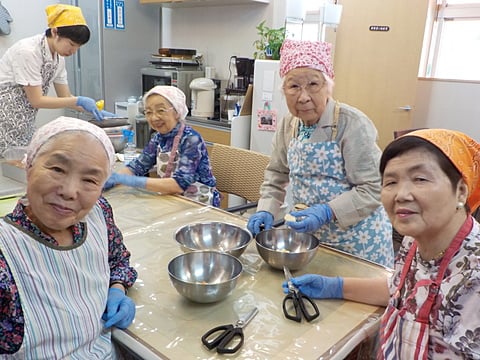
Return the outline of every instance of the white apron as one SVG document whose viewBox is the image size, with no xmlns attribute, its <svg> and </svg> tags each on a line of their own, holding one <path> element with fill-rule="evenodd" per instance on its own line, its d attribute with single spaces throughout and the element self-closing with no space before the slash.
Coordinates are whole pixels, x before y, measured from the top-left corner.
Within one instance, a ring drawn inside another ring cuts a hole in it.
<svg viewBox="0 0 480 360">
<path fill-rule="evenodd" d="M 29 101 L 22 86 L 21 85 L 12 83 L 13 84 L 4 84 L 0 86 L 0 102 L 2 105 L 0 108 L 0 157 L 8 146 L 23 146 L 28 145 L 35 131 L 35 119 L 38 109 L 33 107 Z M 41 71 L 42 81 L 42 94 L 46 96 L 58 66 L 58 62 L 53 62 L 48 59 L 43 43 L 47 40 L 45 36 L 41 40 L 43 63 Z"/>
<path fill-rule="evenodd" d="M 465 238 L 471 230 L 474 221 L 469 217 L 466 223 L 459 231 L 442 258 L 437 276 L 435 281 L 424 279 L 417 282 L 411 294 L 405 299 L 401 299 L 401 293 L 404 287 L 406 278 L 409 274 L 413 259 L 416 254 L 417 247 L 416 242 L 413 243 L 407 255 L 402 271 L 399 284 L 394 295 L 390 299 L 389 304 L 381 320 L 380 337 L 380 348 L 377 359 L 393 360 L 396 359 L 427 359 L 429 350 L 429 330 L 431 309 L 434 303 L 439 290 L 447 268 L 451 260 L 462 244 Z M 415 299 L 416 293 L 422 288 L 428 288 L 428 295 L 427 299 L 421 307 L 415 320 L 406 319 L 405 315 L 409 302 Z"/>
<path fill-rule="evenodd" d="M 347 179 L 344 163 L 340 147 L 336 139 L 336 127 L 339 115 L 339 106 L 336 102 L 332 136 L 330 141 L 314 143 L 302 140 L 293 135 L 288 148 L 288 162 L 290 170 L 290 183 L 292 190 L 293 204 L 302 203 L 310 206 L 327 202 L 352 188 Z M 393 267 L 393 251 L 386 251 L 385 241 L 391 241 L 391 225 L 383 207 L 379 206 L 371 215 L 346 229 L 341 229 L 336 222 L 331 222 L 322 226 L 314 235 L 323 243 L 338 249 L 389 267 Z"/>
<path fill-rule="evenodd" d="M 101 208 L 96 205 L 86 219 L 87 225 L 87 235 L 84 241 L 67 248 L 61 249 L 29 234 L 0 218 L 0 249 L 5 257 L 18 289 L 25 321 L 23 342 L 19 351 L 12 355 L 0 355 L 0 359 L 56 360 L 61 359 L 117 359 L 111 340 L 111 331 L 104 329 L 101 317 L 105 310 L 109 285 L 110 271 L 108 260 L 108 241 L 105 222 Z"/>
</svg>

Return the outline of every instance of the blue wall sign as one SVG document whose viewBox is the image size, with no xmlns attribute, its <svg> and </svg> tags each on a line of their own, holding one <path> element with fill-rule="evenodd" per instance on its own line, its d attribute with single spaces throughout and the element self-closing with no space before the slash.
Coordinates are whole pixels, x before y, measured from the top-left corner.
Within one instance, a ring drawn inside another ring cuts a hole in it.
<svg viewBox="0 0 480 360">
<path fill-rule="evenodd" d="M 115 0 L 115 29 L 121 30 L 125 30 L 125 5 L 124 0 Z"/>
<path fill-rule="evenodd" d="M 113 29 L 115 20 L 114 21 L 115 14 L 114 16 L 113 1 L 115 0 L 103 0 L 104 10 L 104 27 Z"/>
</svg>

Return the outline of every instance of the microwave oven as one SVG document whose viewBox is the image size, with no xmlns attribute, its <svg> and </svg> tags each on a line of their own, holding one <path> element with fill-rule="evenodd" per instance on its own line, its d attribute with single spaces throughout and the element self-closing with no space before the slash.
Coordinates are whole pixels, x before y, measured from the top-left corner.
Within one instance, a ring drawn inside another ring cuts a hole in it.
<svg viewBox="0 0 480 360">
<path fill-rule="evenodd" d="M 186 99 L 186 104 L 189 110 L 191 109 L 191 91 L 189 86 L 191 81 L 196 78 L 204 77 L 204 70 L 197 70 L 178 68 L 169 69 L 165 68 L 146 67 L 141 69 L 142 79 L 142 93 L 144 94 L 156 85 L 169 85 L 177 87 L 185 93 Z"/>
</svg>

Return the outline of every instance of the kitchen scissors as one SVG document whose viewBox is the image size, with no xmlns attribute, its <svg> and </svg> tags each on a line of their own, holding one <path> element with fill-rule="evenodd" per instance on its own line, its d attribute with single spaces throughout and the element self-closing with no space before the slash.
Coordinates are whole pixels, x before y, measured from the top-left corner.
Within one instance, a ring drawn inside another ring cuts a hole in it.
<svg viewBox="0 0 480 360">
<path fill-rule="evenodd" d="M 289 269 L 285 266 L 283 268 L 288 287 L 288 293 L 283 301 L 283 311 L 286 318 L 299 322 L 301 322 L 302 316 L 309 322 L 319 317 L 320 313 L 318 308 L 315 302 L 311 298 L 304 294 L 302 294 L 292 282 L 292 276 Z"/>
<path fill-rule="evenodd" d="M 220 325 L 211 329 L 204 334 L 201 339 L 203 344 L 210 350 L 216 348 L 217 353 L 224 354 L 232 354 L 238 351 L 244 343 L 244 336 L 243 329 L 255 316 L 258 312 L 258 308 L 256 307 L 244 317 L 239 319 L 235 324 Z"/>
</svg>

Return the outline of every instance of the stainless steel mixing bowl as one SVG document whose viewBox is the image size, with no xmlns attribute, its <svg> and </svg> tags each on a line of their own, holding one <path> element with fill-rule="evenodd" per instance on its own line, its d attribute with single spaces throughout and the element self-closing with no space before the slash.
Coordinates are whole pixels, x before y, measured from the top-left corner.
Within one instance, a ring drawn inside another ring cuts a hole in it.
<svg viewBox="0 0 480 360">
<path fill-rule="evenodd" d="M 212 250 L 229 253 L 234 256 L 239 257 L 245 250 L 252 239 L 251 233 L 247 230 L 236 225 L 222 222 L 204 222 L 200 223 L 195 223 L 186 225 L 180 228 L 175 232 L 174 237 L 184 252 L 202 250 Z"/>
<path fill-rule="evenodd" d="M 168 271 L 170 279 L 177 292 L 192 301 L 200 303 L 210 303 L 220 301 L 229 295 L 235 287 L 243 269 L 241 262 L 235 257 L 226 253 L 222 253 L 214 251 L 196 251 L 186 253 L 179 255 L 171 260 L 168 265 Z"/>
<path fill-rule="evenodd" d="M 314 257 L 320 242 L 314 235 L 306 233 L 299 233 L 291 229 L 279 228 L 275 228 L 262 231 L 256 236 L 256 248 L 262 259 L 272 267 L 281 270 L 285 264 L 291 270 L 299 270 L 308 264 Z"/>
</svg>

